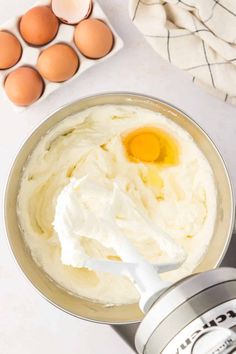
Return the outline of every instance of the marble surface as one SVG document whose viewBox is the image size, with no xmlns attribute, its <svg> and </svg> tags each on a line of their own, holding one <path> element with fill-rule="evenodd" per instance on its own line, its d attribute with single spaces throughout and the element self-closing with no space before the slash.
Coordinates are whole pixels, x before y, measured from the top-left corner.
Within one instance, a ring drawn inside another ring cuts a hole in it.
<svg viewBox="0 0 236 354">
<path fill-rule="evenodd" d="M 60 106 L 69 102 L 74 99 L 99 92 L 125 90 L 148 94 L 167 100 L 186 112 L 200 124 L 210 135 L 220 150 L 229 168 L 234 188 L 236 187 L 236 108 L 219 100 L 193 84 L 189 76 L 168 64 L 154 53 L 131 23 L 128 17 L 128 1 L 120 0 L 99 0 L 101 4 L 125 43 L 125 47 L 118 55 L 86 72 L 77 80 L 53 94 L 40 104 L 34 106 L 20 114 L 15 113 L 8 102 L 0 100 L 0 118 L 1 122 L 0 137 L 0 159 L 1 163 L 0 184 L 1 206 L 0 239 L 1 244 L 0 251 L 0 353 L 7 354 L 33 354 L 49 353 L 66 354 L 70 353 L 89 354 L 132 354 L 133 352 L 109 326 L 98 325 L 76 319 L 56 309 L 41 298 L 38 294 L 26 280 L 16 265 L 8 248 L 3 227 L 2 204 L 4 186 L 10 166 L 19 147 L 32 130 L 51 112 Z M 9 1 L 0 0 L 0 22 L 6 21 L 10 17 L 22 13 L 33 0 Z M 229 257 L 225 259 L 226 264 L 236 265 L 234 260 L 235 238 L 229 250 Z"/>
</svg>

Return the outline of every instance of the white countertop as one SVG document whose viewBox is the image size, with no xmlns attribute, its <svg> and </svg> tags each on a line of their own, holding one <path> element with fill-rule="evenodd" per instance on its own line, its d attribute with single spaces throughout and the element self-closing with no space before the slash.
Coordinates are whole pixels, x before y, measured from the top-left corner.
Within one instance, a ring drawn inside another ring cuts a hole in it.
<svg viewBox="0 0 236 354">
<path fill-rule="evenodd" d="M 64 87 L 39 104 L 32 107 L 22 114 L 18 114 L 13 111 L 11 105 L 1 99 L 0 104 L 0 118 L 1 122 L 0 137 L 0 158 L 1 164 L 0 185 L 1 201 L 3 196 L 3 188 L 12 160 L 20 145 L 30 132 L 51 112 L 60 106 L 80 97 L 100 92 L 125 90 L 152 95 L 168 101 L 185 111 L 205 129 L 216 143 L 228 165 L 231 174 L 234 187 L 236 187 L 236 107 L 229 105 L 210 95 L 192 83 L 190 77 L 167 63 L 155 54 L 130 22 L 128 16 L 128 1 L 120 0 L 100 0 L 101 5 L 124 41 L 125 45 L 124 49 L 114 57 L 85 72 L 79 79 Z M 17 267 L 7 246 L 3 228 L 3 220 L 1 220 L 0 231 L 0 353 L 5 354 L 66 354 L 70 353 L 87 354 L 132 354 L 133 352 L 118 336 L 109 326 L 98 325 L 79 320 L 62 312 L 43 300 L 40 296 L 26 280 Z M 35 0 L 0 0 L 0 23 L 15 15 L 22 13 Z"/>
</svg>

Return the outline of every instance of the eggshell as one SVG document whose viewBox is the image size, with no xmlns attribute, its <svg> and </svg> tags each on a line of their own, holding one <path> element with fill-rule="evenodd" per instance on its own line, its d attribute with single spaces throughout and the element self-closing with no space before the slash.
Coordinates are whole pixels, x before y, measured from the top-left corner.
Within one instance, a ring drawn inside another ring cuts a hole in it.
<svg viewBox="0 0 236 354">
<path fill-rule="evenodd" d="M 29 10 L 26 14 L 22 16 L 19 27 L 21 35 L 26 42 L 30 44 L 35 46 L 44 45 L 50 42 L 56 35 L 58 31 L 59 26 L 59 22 L 57 18 L 49 7 L 45 6 L 38 6 Z"/>
<path fill-rule="evenodd" d="M 113 36 L 112 32 L 108 26 L 103 22 L 97 19 L 87 19 L 80 22 L 76 27 L 74 35 L 74 40 L 76 45 L 83 55 L 89 58 L 94 59 L 102 58 L 110 52 L 113 46 Z"/>
<path fill-rule="evenodd" d="M 79 59 L 74 49 L 69 46 L 65 44 L 55 44 L 45 49 L 40 55 L 37 63 L 37 67 L 41 75 L 46 79 L 53 82 L 62 82 L 67 80 L 71 78 L 76 72 L 79 66 Z"/>
<path fill-rule="evenodd" d="M 63 22 L 70 24 L 76 24 L 82 20 L 88 17 L 91 11 L 92 7 L 92 1 L 90 0 L 52 0 L 52 9 L 55 15 Z"/>
<path fill-rule="evenodd" d="M 7 95 L 12 102 L 17 105 L 22 106 L 27 106 L 38 100 L 42 93 L 43 92 L 44 84 L 42 79 L 38 72 L 30 67 L 19 67 L 10 73 L 7 77 L 5 81 L 5 90 Z"/>
<path fill-rule="evenodd" d="M 20 43 L 18 39 L 12 34 L 8 32 L 4 31 L 0 31 L 0 69 L 6 69 L 11 67 L 15 65 L 19 60 L 21 56 L 22 52 L 22 48 Z"/>
</svg>

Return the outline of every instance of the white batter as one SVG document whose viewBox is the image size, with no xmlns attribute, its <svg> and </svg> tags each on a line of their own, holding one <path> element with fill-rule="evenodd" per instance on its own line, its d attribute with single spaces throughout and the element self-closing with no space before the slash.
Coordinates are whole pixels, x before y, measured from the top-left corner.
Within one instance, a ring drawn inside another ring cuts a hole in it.
<svg viewBox="0 0 236 354">
<path fill-rule="evenodd" d="M 18 199 L 18 216 L 25 240 L 30 249 L 35 260 L 55 281 L 68 290 L 80 296 L 106 304 L 120 304 L 137 302 L 139 296 L 133 284 L 125 277 L 91 271 L 84 268 L 77 268 L 83 264 L 80 256 L 86 255 L 101 259 L 119 259 L 110 242 L 95 236 L 91 239 L 87 233 L 91 230 L 87 228 L 78 240 L 72 237 L 69 243 L 58 236 L 65 226 L 65 219 L 55 224 L 56 207 L 67 189 L 76 181 L 85 176 L 111 191 L 114 185 L 131 200 L 137 211 L 149 218 L 153 226 L 161 229 L 171 237 L 171 247 L 162 247 L 159 239 L 151 234 L 148 226 L 129 212 L 129 208 L 121 207 L 116 219 L 124 234 L 147 260 L 156 263 L 170 260 L 173 255 L 186 254 L 186 260 L 180 269 L 164 274 L 165 279 L 175 281 L 192 273 L 201 260 L 208 246 L 213 233 L 216 214 L 216 203 L 217 195 L 212 171 L 207 161 L 188 133 L 171 121 L 160 114 L 137 107 L 108 105 L 94 107 L 67 118 L 58 124 L 42 138 L 29 159 L 23 173 Z M 175 166 L 158 169 L 154 164 L 131 162 L 127 157 L 122 140 L 122 135 L 144 126 L 155 127 L 166 131 L 178 142 L 180 154 L 179 163 Z M 99 211 L 102 204 L 102 196 L 98 198 L 88 190 L 88 200 L 95 211 Z M 80 214 L 79 214 L 71 228 L 79 226 Z M 70 204 L 72 212 L 76 216 L 76 203 Z M 80 193 L 75 193 L 75 198 L 81 198 Z M 94 225 L 93 219 L 90 227 Z"/>
</svg>

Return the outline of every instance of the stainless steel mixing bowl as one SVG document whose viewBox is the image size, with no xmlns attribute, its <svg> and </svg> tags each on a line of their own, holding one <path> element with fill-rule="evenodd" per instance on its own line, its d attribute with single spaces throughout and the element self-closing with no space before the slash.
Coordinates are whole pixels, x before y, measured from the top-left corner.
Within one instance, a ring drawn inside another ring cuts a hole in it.
<svg viewBox="0 0 236 354">
<path fill-rule="evenodd" d="M 10 173 L 5 194 L 5 220 L 6 230 L 9 242 L 14 255 L 20 267 L 30 281 L 46 299 L 59 308 L 75 316 L 85 319 L 103 323 L 116 324 L 124 324 L 136 322 L 141 320 L 143 316 L 139 309 L 138 304 L 109 307 L 81 298 L 69 293 L 49 278 L 43 270 L 38 267 L 32 258 L 30 253 L 24 243 L 18 224 L 16 209 L 16 203 L 22 169 L 24 166 L 28 157 L 43 135 L 58 122 L 70 115 L 95 105 L 114 104 L 125 104 L 138 106 L 162 113 L 189 132 L 208 160 L 214 172 L 218 193 L 218 208 L 215 232 L 209 247 L 201 262 L 195 271 L 200 272 L 213 268 L 219 265 L 226 251 L 231 237 L 234 218 L 234 205 L 231 186 L 228 174 L 224 163 L 217 149 L 203 130 L 183 112 L 168 104 L 157 99 L 137 94 L 123 93 L 110 93 L 90 97 L 79 100 L 60 109 L 54 113 L 36 129 L 23 145 L 16 158 Z"/>
</svg>

